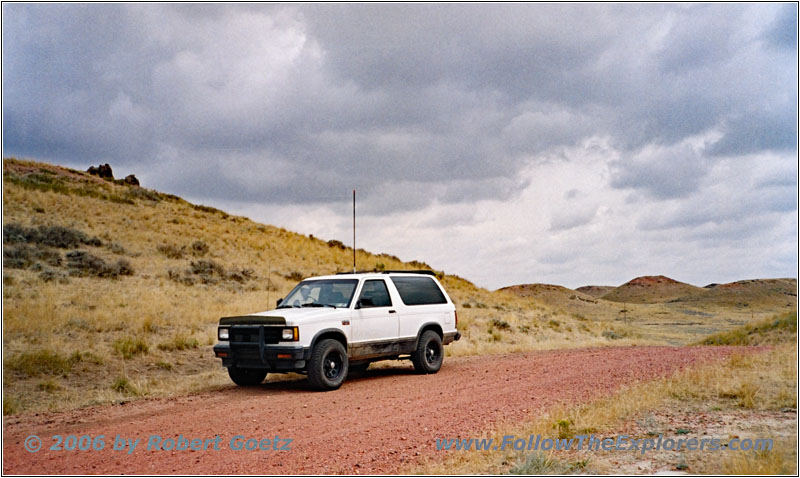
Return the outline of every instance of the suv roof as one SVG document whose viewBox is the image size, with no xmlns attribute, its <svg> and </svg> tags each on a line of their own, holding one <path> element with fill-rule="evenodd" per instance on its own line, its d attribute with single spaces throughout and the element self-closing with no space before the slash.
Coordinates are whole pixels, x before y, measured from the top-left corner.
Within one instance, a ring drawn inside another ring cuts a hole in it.
<svg viewBox="0 0 800 478">
<path fill-rule="evenodd" d="M 421 274 L 433 276 L 436 276 L 435 272 L 428 270 L 387 270 L 383 271 L 379 271 L 345 272 L 340 272 L 335 275 L 355 275 L 378 274 L 395 274 L 393 273 L 402 274 Z"/>
<path fill-rule="evenodd" d="M 426 275 L 429 276 L 436 277 L 435 272 L 428 270 L 389 270 L 385 271 L 375 272 L 369 271 L 347 272 L 341 272 L 331 275 L 314 276 L 305 278 L 302 280 L 314 279 L 346 278 L 342 276 L 350 276 L 355 278 L 359 278 L 367 276 L 378 276 L 392 274 Z"/>
</svg>

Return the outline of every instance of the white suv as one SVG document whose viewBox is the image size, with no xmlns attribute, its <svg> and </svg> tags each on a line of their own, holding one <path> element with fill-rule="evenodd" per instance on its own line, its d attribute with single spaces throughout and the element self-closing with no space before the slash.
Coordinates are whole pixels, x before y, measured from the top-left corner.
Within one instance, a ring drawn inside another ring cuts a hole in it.
<svg viewBox="0 0 800 478">
<path fill-rule="evenodd" d="M 244 316 L 220 318 L 218 332 L 219 343 L 214 346 L 215 355 L 221 359 L 231 378 L 238 385 L 256 385 L 261 383 L 269 372 L 306 372 L 309 380 L 315 388 L 326 390 L 339 388 L 350 371 L 364 371 L 372 361 L 390 359 L 409 358 L 419 373 L 436 373 L 442 365 L 444 353 L 442 346 L 460 338 L 455 307 L 432 271 L 387 271 L 382 273 L 341 274 L 309 278 L 301 282 L 272 310 Z"/>
</svg>

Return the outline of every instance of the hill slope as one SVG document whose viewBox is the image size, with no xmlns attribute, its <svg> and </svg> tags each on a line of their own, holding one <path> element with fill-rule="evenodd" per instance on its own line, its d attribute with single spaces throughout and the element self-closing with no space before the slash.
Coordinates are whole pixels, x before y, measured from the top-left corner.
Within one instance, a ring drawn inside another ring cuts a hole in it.
<svg viewBox="0 0 800 478">
<path fill-rule="evenodd" d="M 210 349 L 215 340 L 218 317 L 268 310 L 303 277 L 349 270 L 352 266 L 352 249 L 335 240 L 327 241 L 267 225 L 153 190 L 99 178 L 80 171 L 37 162 L 5 159 L 3 163 L 4 288 L 4 414 L 47 408 L 63 408 L 153 396 L 166 396 L 231 385 L 227 375 Z M 588 323 L 509 293 L 486 291 L 457 276 L 438 273 L 457 307 L 463 339 L 446 348 L 450 356 L 612 343 L 602 335 L 605 327 Z M 394 256 L 357 250 L 358 265 L 365 270 L 430 268 L 426 263 L 415 261 L 405 262 Z"/>
<path fill-rule="evenodd" d="M 647 304 L 665 302 L 684 297 L 690 297 L 705 294 L 707 290 L 674 280 L 664 276 L 646 276 L 636 278 L 614 289 L 600 298 L 616 302 Z"/>
<path fill-rule="evenodd" d="M 612 291 L 616 286 L 598 286 L 590 285 L 576 288 L 575 290 L 584 294 L 589 295 L 593 297 L 600 297 Z"/>
</svg>

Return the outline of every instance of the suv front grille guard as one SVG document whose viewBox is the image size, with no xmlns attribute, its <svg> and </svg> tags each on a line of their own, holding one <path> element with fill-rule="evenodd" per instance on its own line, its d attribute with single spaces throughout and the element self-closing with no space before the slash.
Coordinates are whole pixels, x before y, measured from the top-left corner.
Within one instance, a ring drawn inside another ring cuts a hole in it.
<svg viewBox="0 0 800 478">
<path fill-rule="evenodd" d="M 281 340 L 282 327 L 263 325 L 236 325 L 230 327 L 230 347 L 232 359 L 265 361 L 265 345 L 276 344 Z"/>
</svg>

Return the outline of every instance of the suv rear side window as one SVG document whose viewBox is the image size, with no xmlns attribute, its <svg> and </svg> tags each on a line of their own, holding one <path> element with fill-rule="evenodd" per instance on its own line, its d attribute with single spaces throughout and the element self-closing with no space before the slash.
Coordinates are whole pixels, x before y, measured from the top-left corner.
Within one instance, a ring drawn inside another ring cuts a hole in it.
<svg viewBox="0 0 800 478">
<path fill-rule="evenodd" d="M 388 290 L 384 281 L 382 280 L 366 280 L 363 287 L 360 298 L 361 308 L 380 307 L 388 307 L 392 305 Z"/>
<path fill-rule="evenodd" d="M 445 304 L 447 300 L 433 279 L 425 277 L 390 277 L 398 291 L 404 304 L 410 305 Z"/>
</svg>

